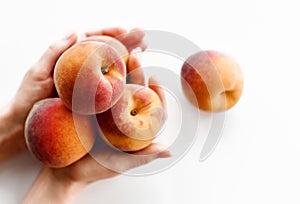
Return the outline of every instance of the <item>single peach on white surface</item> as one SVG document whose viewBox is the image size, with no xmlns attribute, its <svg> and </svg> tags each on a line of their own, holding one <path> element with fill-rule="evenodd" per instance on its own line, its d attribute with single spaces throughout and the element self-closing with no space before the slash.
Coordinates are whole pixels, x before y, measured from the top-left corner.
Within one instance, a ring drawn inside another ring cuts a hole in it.
<svg viewBox="0 0 300 204">
<path fill-rule="evenodd" d="M 144 86 L 133 84 L 126 84 L 124 92 L 119 100 L 112 108 L 105 112 L 97 115 L 97 119 L 100 129 L 100 133 L 107 142 L 122 151 L 138 151 L 150 145 L 153 140 L 157 135 L 165 122 L 164 115 L 164 110 L 160 99 L 156 92 L 149 88 Z"/>
<path fill-rule="evenodd" d="M 181 70 L 181 79 L 182 89 L 187 99 L 194 105 L 200 109 L 207 111 L 213 111 L 215 112 L 228 110 L 234 106 L 239 100 L 242 94 L 243 86 L 243 76 L 239 65 L 233 58 L 226 54 L 220 52 L 218 51 L 208 50 L 198 52 L 189 57 L 184 63 Z M 192 99 L 196 98 L 196 100 Z"/>
</svg>

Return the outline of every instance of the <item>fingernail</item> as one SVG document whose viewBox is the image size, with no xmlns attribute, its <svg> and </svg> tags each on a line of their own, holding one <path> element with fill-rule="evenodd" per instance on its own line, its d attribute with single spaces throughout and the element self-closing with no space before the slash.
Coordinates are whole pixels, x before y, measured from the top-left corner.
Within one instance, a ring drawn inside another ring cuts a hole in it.
<svg viewBox="0 0 300 204">
<path fill-rule="evenodd" d="M 172 156 L 172 155 L 169 150 L 165 150 L 161 152 L 158 154 L 159 159 L 160 158 L 168 158 Z"/>
<path fill-rule="evenodd" d="M 147 48 L 147 44 L 144 42 L 143 41 L 140 45 L 140 47 L 143 53 Z"/>
</svg>

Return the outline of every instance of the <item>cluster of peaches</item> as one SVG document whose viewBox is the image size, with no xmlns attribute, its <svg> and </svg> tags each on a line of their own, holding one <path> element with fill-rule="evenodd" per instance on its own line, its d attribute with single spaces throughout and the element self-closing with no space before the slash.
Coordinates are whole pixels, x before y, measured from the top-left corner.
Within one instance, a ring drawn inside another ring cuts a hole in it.
<svg viewBox="0 0 300 204">
<path fill-rule="evenodd" d="M 58 94 L 58 98 L 49 98 L 41 100 L 34 105 L 27 118 L 25 126 L 25 137 L 28 148 L 36 158 L 48 166 L 57 168 L 69 165 L 80 159 L 92 149 L 96 139 L 100 138 L 113 148 L 126 152 L 132 152 L 140 150 L 150 145 L 166 121 L 164 103 L 158 93 L 148 87 L 136 84 L 126 84 L 128 57 L 128 52 L 125 46 L 117 39 L 103 36 L 102 42 L 96 41 L 88 41 L 75 44 L 61 55 L 54 68 L 54 84 Z M 181 82 L 183 93 L 191 103 L 200 109 L 207 111 L 224 111 L 234 106 L 241 96 L 243 85 L 243 77 L 239 66 L 234 59 L 222 53 L 215 51 L 201 51 L 189 57 L 184 63 L 181 70 Z"/>
</svg>

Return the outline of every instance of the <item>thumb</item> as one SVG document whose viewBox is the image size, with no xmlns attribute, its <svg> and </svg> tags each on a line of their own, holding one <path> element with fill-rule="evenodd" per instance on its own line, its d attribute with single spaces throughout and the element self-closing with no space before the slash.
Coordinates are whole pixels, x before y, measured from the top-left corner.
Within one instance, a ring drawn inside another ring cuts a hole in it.
<svg viewBox="0 0 300 204">
<path fill-rule="evenodd" d="M 38 72 L 43 72 L 44 76 L 46 77 L 52 74 L 55 64 L 62 53 L 65 51 L 75 43 L 77 38 L 77 34 L 73 32 L 71 32 L 63 38 L 51 44 L 41 57 L 34 67 Z"/>
</svg>

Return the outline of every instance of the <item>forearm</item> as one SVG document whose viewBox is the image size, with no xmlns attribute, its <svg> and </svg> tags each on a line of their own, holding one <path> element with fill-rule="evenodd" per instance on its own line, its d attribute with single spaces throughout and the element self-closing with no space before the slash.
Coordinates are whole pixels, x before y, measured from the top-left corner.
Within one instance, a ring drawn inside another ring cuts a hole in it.
<svg viewBox="0 0 300 204">
<path fill-rule="evenodd" d="M 18 118 L 15 114 L 13 110 L 10 106 L 6 106 L 6 107 L 1 109 L 0 112 L 0 161 L 4 160 L 8 158 L 25 149 L 26 149 L 25 141 L 23 137 L 24 131 L 24 125 L 22 121 L 18 120 Z"/>
<path fill-rule="evenodd" d="M 53 204 L 51 203 L 60 204 L 66 204 L 73 203 L 74 200 L 84 187 L 84 186 L 66 179 L 57 177 L 53 172 L 52 168 L 43 168 L 35 181 L 22 202 L 22 204 L 41 204 L 39 203 L 48 204 Z"/>
</svg>

